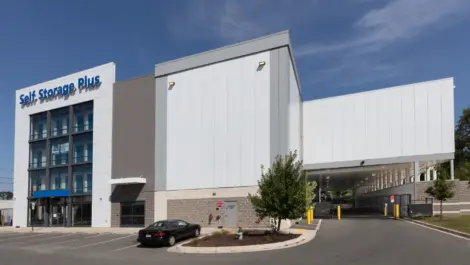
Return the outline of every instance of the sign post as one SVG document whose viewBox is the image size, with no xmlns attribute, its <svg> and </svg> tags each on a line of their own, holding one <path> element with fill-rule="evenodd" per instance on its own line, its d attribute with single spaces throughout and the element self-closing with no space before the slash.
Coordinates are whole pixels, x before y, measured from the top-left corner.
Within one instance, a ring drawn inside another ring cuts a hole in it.
<svg viewBox="0 0 470 265">
<path fill-rule="evenodd" d="M 35 209 L 36 204 L 33 200 L 31 203 L 31 208 L 33 212 Z M 31 224 L 32 232 L 34 232 L 34 225 L 33 218 L 31 215 Z"/>
</svg>

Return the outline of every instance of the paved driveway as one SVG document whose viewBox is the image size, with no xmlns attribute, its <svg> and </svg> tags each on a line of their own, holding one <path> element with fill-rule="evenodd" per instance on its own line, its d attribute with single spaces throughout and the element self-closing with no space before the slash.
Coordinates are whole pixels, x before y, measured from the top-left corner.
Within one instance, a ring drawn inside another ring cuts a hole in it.
<svg viewBox="0 0 470 265">
<path fill-rule="evenodd" d="M 437 265 L 447 264 L 458 265 L 470 264 L 470 241 L 454 237 L 409 223 L 387 219 L 352 218 L 339 221 L 335 220 L 324 220 L 316 237 L 312 242 L 297 247 L 276 251 L 236 254 L 220 254 L 216 255 L 200 254 L 178 254 L 166 252 L 166 248 L 140 248 L 135 241 L 136 235 L 94 234 L 62 234 L 56 233 L 46 234 L 12 233 L 0 232 L 0 256 L 2 263 L 12 265 L 29 264 L 39 261 L 43 264 L 52 263 L 64 263 L 70 265 L 82 265 L 85 261 L 87 265 L 110 264 L 162 264 L 181 265 L 185 264 L 198 265 L 238 265 L 247 263 L 251 264 L 290 265 L 300 264 L 343 265 L 348 264 L 369 265 L 398 265 L 416 264 Z"/>
</svg>

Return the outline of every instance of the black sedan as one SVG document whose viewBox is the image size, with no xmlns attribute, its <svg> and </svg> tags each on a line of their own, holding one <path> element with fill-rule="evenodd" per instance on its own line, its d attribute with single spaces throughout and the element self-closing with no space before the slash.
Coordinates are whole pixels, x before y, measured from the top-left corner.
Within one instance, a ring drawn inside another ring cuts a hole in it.
<svg viewBox="0 0 470 265">
<path fill-rule="evenodd" d="M 154 223 L 146 228 L 139 231 L 138 237 L 137 241 L 144 246 L 149 245 L 163 245 L 172 246 L 178 241 L 182 239 L 193 237 L 198 237 L 200 234 L 201 226 L 197 224 L 191 224 L 185 221 L 181 220 L 163 220 Z"/>
</svg>

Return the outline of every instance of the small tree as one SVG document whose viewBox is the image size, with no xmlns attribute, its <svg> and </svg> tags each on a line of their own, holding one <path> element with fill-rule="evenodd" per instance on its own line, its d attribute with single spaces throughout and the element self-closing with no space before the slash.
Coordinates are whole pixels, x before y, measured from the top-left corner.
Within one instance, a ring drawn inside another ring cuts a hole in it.
<svg viewBox="0 0 470 265">
<path fill-rule="evenodd" d="M 267 217 L 275 218 L 277 221 L 277 227 L 272 228 L 278 233 L 280 231 L 280 227 L 282 219 L 297 219 L 302 217 L 305 212 L 306 206 L 306 199 L 307 181 L 305 176 L 301 174 L 302 161 L 297 160 L 297 151 L 290 153 L 284 157 L 278 155 L 275 160 L 271 168 L 264 172 L 264 167 L 262 166 L 261 178 L 258 182 L 259 188 L 257 194 L 249 194 L 248 198 L 251 202 L 258 216 L 262 218 Z"/>
<path fill-rule="evenodd" d="M 447 181 L 448 177 L 448 175 L 447 171 L 441 171 L 437 178 L 433 183 L 433 186 L 429 187 L 424 191 L 436 200 L 440 201 L 440 220 L 442 220 L 443 214 L 442 215 L 443 209 L 442 203 L 448 199 L 452 198 L 454 195 L 454 183 L 452 182 Z"/>
<path fill-rule="evenodd" d="M 317 186 L 317 182 L 315 181 L 307 181 L 306 186 L 306 211 L 312 205 L 312 201 L 314 200 L 316 196 L 315 192 L 314 192 Z M 306 178 L 307 180 L 307 176 L 305 176 Z"/>
</svg>

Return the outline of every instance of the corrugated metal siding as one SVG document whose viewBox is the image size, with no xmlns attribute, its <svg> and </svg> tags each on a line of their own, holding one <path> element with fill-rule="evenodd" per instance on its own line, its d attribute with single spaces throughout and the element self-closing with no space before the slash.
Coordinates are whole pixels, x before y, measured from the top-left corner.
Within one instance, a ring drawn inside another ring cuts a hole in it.
<svg viewBox="0 0 470 265">
<path fill-rule="evenodd" d="M 257 185 L 260 174 L 260 164 L 269 165 L 270 157 L 270 108 L 269 104 L 270 92 L 270 53 L 266 52 L 187 71 L 168 76 L 167 81 L 176 83 L 167 93 L 167 190 Z M 257 68 L 260 61 L 265 61 L 266 65 L 261 69 Z"/>
<path fill-rule="evenodd" d="M 304 164 L 309 164 L 369 159 L 408 156 L 447 153 L 454 153 L 454 120 L 453 79 L 444 79 L 420 83 L 324 99 L 304 102 L 303 107 L 304 153 Z"/>
</svg>

